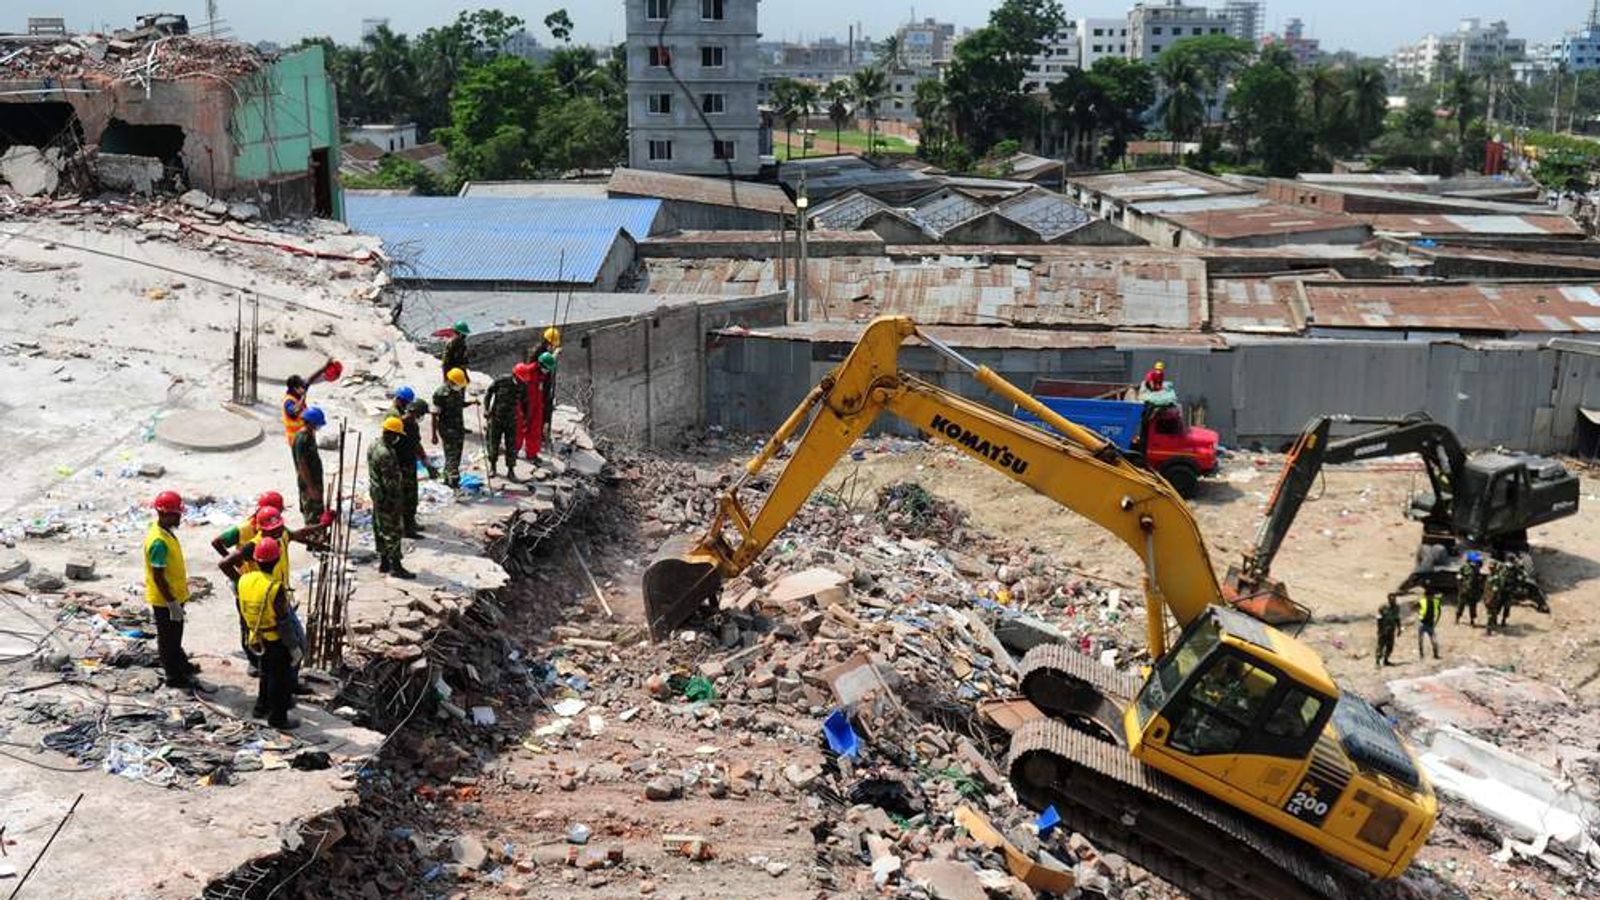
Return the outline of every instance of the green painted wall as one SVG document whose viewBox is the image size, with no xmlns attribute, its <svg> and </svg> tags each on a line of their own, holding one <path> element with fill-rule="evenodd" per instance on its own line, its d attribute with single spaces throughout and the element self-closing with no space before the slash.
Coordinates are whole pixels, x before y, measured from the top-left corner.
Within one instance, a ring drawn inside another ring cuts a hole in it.
<svg viewBox="0 0 1600 900">
<path fill-rule="evenodd" d="M 335 176 L 339 162 L 338 123 L 336 97 L 333 85 L 327 77 L 322 47 L 313 46 L 284 56 L 254 77 L 239 83 L 240 101 L 235 108 L 229 128 L 235 140 L 234 178 L 240 181 L 262 180 L 305 172 L 309 167 L 312 150 L 327 149 L 329 170 L 325 175 L 331 183 L 334 218 L 344 219 L 342 191 Z"/>
</svg>

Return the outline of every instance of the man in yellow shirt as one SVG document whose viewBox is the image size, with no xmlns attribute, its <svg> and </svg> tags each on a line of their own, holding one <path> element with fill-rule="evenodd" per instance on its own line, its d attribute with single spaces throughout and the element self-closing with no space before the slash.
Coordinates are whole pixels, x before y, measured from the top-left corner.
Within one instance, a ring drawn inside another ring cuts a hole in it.
<svg viewBox="0 0 1600 900">
<path fill-rule="evenodd" d="M 283 584 L 275 575 L 281 553 L 280 541 L 268 536 L 261 536 L 253 543 L 252 554 L 253 568 L 241 575 L 236 567 L 227 569 L 228 573 L 236 578 L 239 616 L 247 625 L 247 640 L 260 661 L 258 691 L 252 714 L 255 718 L 265 718 L 270 726 L 282 730 L 293 730 L 301 724 L 287 715 L 292 702 L 294 653 L 288 619 L 290 611 Z"/>
<path fill-rule="evenodd" d="M 182 549 L 175 531 L 181 521 L 183 504 L 179 495 L 172 491 L 163 491 L 153 500 L 157 518 L 151 524 L 143 544 L 146 601 L 151 607 L 157 634 L 158 653 L 167 686 L 179 689 L 207 691 L 212 690 L 194 677 L 198 670 L 187 658 L 182 647 L 186 605 L 189 599 L 186 569 Z"/>
</svg>

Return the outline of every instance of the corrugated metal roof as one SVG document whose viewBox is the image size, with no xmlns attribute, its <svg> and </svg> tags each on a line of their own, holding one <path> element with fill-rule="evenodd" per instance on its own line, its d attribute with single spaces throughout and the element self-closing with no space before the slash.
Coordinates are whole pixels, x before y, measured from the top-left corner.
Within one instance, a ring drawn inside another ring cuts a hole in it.
<svg viewBox="0 0 1600 900">
<path fill-rule="evenodd" d="M 1312 327 L 1441 330 L 1473 332 L 1600 332 L 1600 282 L 1562 284 L 1499 282 L 1490 283 L 1412 284 L 1359 283 L 1339 284 L 1306 282 L 1305 290 L 1311 313 Z"/>
<path fill-rule="evenodd" d="M 1203 196 L 1250 193 L 1253 189 L 1181 167 L 1172 167 L 1069 177 L 1068 183 L 1120 201 L 1128 202 Z"/>
<path fill-rule="evenodd" d="M 774 213 L 794 213 L 794 207 L 783 190 L 775 186 L 720 178 L 704 177 L 634 169 L 623 167 L 614 171 L 606 189 L 612 195 L 622 195 L 688 202 Z"/>
<path fill-rule="evenodd" d="M 1045 350 L 1069 348 L 1225 348 L 1228 343 L 1220 336 L 1199 333 L 1120 331 L 1054 331 L 1001 327 L 964 327 L 929 325 L 919 322 L 920 330 L 953 347 L 981 349 L 1030 349 Z M 729 328 L 718 333 L 728 336 L 823 342 L 854 343 L 859 340 L 867 323 L 811 321 L 772 328 L 755 329 Z"/>
<path fill-rule="evenodd" d="M 1206 321 L 1205 263 L 1196 257 L 1128 255 L 1118 248 L 1108 252 L 991 261 L 984 257 L 938 255 L 937 250 L 918 256 L 843 256 L 811 260 L 807 292 L 818 303 L 826 302 L 830 317 L 842 320 L 862 319 L 885 313 L 907 314 L 921 322 L 972 325 L 1012 324 L 1095 329 L 1138 327 L 1196 330 Z M 649 260 L 639 289 L 653 293 L 758 294 L 779 290 L 774 260 Z"/>
<path fill-rule="evenodd" d="M 1324 272 L 1310 272 L 1284 276 L 1215 279 L 1210 282 L 1209 301 L 1212 328 L 1219 331 L 1265 334 L 1299 334 L 1304 328 L 1304 306 L 1299 296 L 1300 282 L 1304 277 L 1337 278 L 1337 274 Z"/>
<path fill-rule="evenodd" d="M 997 208 L 1003 215 L 1038 232 L 1045 241 L 1053 241 L 1094 221 L 1094 217 L 1062 195 L 1038 188 L 1000 203 Z"/>
<path fill-rule="evenodd" d="M 463 184 L 457 196 L 466 197 L 543 198 L 577 198 L 602 199 L 608 197 L 605 181 L 549 180 L 545 181 L 469 181 Z"/>
<path fill-rule="evenodd" d="M 662 204 L 658 200 L 520 199 L 457 197 L 359 197 L 347 198 L 346 216 L 351 228 L 383 238 L 386 253 L 402 265 L 399 277 L 434 280 L 593 283 L 606 257 L 623 231 L 636 239 L 648 236 Z"/>
<path fill-rule="evenodd" d="M 1583 239 L 1587 237 L 1585 230 L 1569 217 L 1557 215 L 1476 215 L 1366 214 L 1356 216 L 1370 223 L 1376 231 L 1401 234 L 1440 235 L 1458 235 L 1553 236 Z"/>
<path fill-rule="evenodd" d="M 1346 215 L 1325 213 L 1310 209 L 1265 201 L 1249 205 L 1240 205 L 1230 202 L 1235 197 L 1205 201 L 1182 212 L 1178 203 L 1161 204 L 1163 211 L 1154 214 L 1162 219 L 1214 240 L 1226 240 L 1262 236 L 1330 232 L 1346 229 L 1361 229 L 1364 237 L 1369 228 L 1362 220 Z M 1146 213 L 1146 206 L 1140 205 L 1136 208 Z"/>
<path fill-rule="evenodd" d="M 920 199 L 912 204 L 916 220 L 937 233 L 942 233 L 955 225 L 972 219 L 988 211 L 988 206 L 956 190 L 946 189 Z"/>
</svg>

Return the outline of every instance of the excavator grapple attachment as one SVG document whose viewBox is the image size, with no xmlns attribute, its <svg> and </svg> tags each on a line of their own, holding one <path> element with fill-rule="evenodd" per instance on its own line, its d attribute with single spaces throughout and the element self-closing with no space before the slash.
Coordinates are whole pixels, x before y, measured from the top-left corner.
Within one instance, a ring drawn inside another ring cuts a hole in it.
<svg viewBox="0 0 1600 900">
<path fill-rule="evenodd" d="M 664 638 L 709 602 L 714 601 L 720 591 L 722 580 L 715 555 L 697 549 L 695 541 L 685 536 L 668 540 L 643 575 L 643 592 L 645 611 L 652 638 L 658 640 Z"/>
</svg>

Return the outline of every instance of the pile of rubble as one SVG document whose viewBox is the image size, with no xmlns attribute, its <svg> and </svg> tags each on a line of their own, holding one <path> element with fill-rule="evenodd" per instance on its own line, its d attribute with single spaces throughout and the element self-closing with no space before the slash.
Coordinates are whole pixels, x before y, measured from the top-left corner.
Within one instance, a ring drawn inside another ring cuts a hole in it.
<svg viewBox="0 0 1600 900">
<path fill-rule="evenodd" d="M 221 77 L 249 75 L 262 67 L 266 58 L 250 44 L 183 34 L 171 35 L 158 28 L 148 27 L 135 30 L 121 30 L 108 35 L 98 33 L 46 36 L 0 35 L 0 78 L 99 78 L 117 82 L 144 83 L 153 79 L 173 79 L 199 75 Z"/>
</svg>

